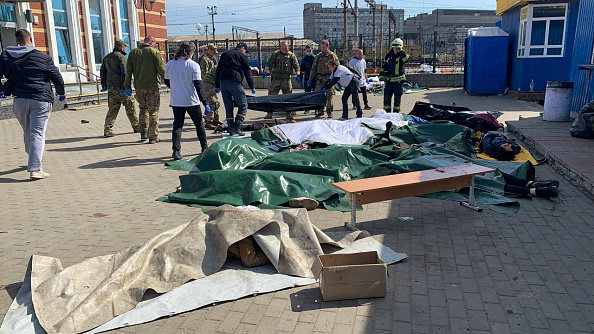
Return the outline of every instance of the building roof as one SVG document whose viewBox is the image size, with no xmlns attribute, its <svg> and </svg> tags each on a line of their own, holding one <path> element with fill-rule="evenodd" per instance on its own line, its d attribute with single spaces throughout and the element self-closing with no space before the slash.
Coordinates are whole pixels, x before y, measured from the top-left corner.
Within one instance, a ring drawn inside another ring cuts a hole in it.
<svg viewBox="0 0 594 334">
<path fill-rule="evenodd" d="M 201 42 L 212 41 L 212 36 L 210 33 L 208 36 L 204 35 L 194 35 L 172 36 L 168 36 L 168 41 L 176 41 L 197 40 Z M 260 39 L 289 39 L 294 36 L 292 35 L 282 33 L 260 33 Z M 235 39 L 243 41 L 252 40 L 256 40 L 256 34 L 248 34 L 240 33 L 236 35 Z M 223 41 L 227 39 L 234 40 L 234 39 L 232 34 L 215 34 L 217 41 Z"/>
</svg>

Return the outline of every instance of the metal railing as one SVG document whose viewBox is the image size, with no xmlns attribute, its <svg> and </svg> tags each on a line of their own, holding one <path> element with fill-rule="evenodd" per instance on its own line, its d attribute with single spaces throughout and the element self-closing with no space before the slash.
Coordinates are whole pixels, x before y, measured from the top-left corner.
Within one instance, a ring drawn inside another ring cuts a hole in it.
<svg viewBox="0 0 594 334">
<path fill-rule="evenodd" d="M 79 86 L 79 99 L 83 95 L 82 82 L 81 77 L 86 78 L 88 82 L 94 82 L 96 86 L 97 104 L 100 104 L 100 76 L 99 76 L 85 68 L 73 63 L 65 64 L 65 68 L 68 72 L 69 68 L 75 68 L 77 77 L 77 82 Z"/>
</svg>

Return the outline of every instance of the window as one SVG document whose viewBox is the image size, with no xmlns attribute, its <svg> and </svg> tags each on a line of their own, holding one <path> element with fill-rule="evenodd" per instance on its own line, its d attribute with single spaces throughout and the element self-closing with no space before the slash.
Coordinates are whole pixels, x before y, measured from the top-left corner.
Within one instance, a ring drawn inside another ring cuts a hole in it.
<svg viewBox="0 0 594 334">
<path fill-rule="evenodd" d="M 59 64 L 67 64 L 72 63 L 72 58 L 68 25 L 67 9 L 66 5 L 65 0 L 52 0 L 53 11 L 55 31 L 56 35 L 56 43 L 57 47 Z"/>
<path fill-rule="evenodd" d="M 96 64 L 101 64 L 104 55 L 104 51 L 102 33 L 102 22 L 101 13 L 100 0 L 89 0 L 89 9 L 93 47 L 94 55 Z"/>
<path fill-rule="evenodd" d="M 127 1 L 125 0 L 121 0 L 119 1 L 120 11 L 120 15 L 122 35 L 122 39 L 126 42 L 127 46 L 126 52 L 129 52 L 131 47 L 130 32 Z"/>
<path fill-rule="evenodd" d="M 0 21 L 7 22 L 15 22 L 16 24 L 16 18 L 15 13 L 14 4 L 4 4 L 0 3 Z"/>
<path fill-rule="evenodd" d="M 566 19 L 567 11 L 567 4 L 558 4 L 554 5 L 529 5 L 525 6 L 521 9 L 519 30 L 518 37 L 518 57 L 562 57 L 564 48 Z"/>
</svg>

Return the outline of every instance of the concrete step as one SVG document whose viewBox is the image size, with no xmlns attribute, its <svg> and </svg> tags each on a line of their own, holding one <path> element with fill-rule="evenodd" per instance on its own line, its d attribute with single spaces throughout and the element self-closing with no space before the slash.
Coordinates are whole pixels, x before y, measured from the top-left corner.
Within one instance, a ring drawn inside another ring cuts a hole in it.
<svg viewBox="0 0 594 334">
<path fill-rule="evenodd" d="M 74 107 L 68 107 L 68 110 L 75 111 L 83 110 L 88 109 L 99 107 L 108 106 L 108 104 L 107 103 L 103 103 L 101 104 L 89 105 Z"/>
</svg>

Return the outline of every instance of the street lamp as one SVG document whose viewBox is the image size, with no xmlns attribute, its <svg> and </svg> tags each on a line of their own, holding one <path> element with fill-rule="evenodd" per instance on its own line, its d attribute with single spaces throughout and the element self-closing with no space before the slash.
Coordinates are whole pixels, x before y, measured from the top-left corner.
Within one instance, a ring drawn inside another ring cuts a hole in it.
<svg viewBox="0 0 594 334">
<path fill-rule="evenodd" d="M 139 0 L 141 1 L 141 5 L 143 12 L 144 29 L 145 37 L 148 35 L 147 30 L 146 14 L 146 10 L 151 11 L 153 5 L 156 1 L 157 0 Z M 140 6 L 134 0 L 134 6 L 138 9 L 140 9 Z M 147 6 L 147 1 L 148 1 L 148 5 Z"/>
<path fill-rule="evenodd" d="M 213 42 L 216 43 L 215 33 L 214 16 L 215 15 L 217 15 L 217 6 L 213 6 L 209 7 L 207 6 L 208 15 L 211 15 L 212 21 L 212 28 Z"/>
</svg>

